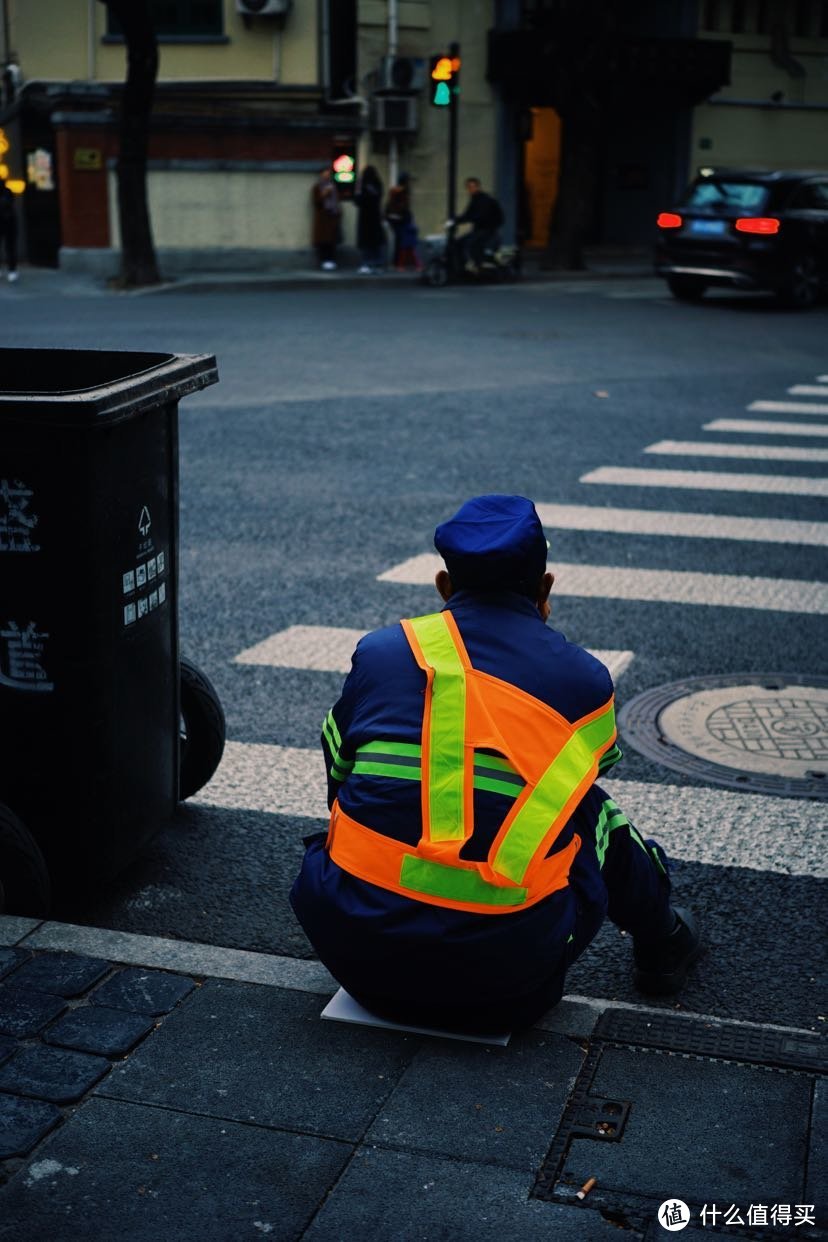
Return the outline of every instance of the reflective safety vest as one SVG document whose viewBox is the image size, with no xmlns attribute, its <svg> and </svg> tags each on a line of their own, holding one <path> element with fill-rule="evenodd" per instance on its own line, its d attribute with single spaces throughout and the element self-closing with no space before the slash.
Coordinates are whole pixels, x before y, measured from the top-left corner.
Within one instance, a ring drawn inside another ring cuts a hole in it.
<svg viewBox="0 0 828 1242">
<path fill-rule="evenodd" d="M 427 679 L 421 745 L 422 836 L 415 848 L 356 822 L 334 801 L 327 840 L 329 855 L 341 869 L 363 880 L 429 904 L 489 914 L 508 913 L 532 905 L 565 885 L 581 839 L 576 833 L 564 848 L 545 856 L 597 775 L 599 760 L 617 738 L 612 700 L 572 724 L 546 704 L 508 682 L 472 667 L 452 612 L 446 611 L 402 622 L 404 633 Z M 474 749 L 496 752 L 509 762 L 526 783 L 498 831 L 484 862 L 461 859 L 460 852 L 473 833 Z"/>
</svg>

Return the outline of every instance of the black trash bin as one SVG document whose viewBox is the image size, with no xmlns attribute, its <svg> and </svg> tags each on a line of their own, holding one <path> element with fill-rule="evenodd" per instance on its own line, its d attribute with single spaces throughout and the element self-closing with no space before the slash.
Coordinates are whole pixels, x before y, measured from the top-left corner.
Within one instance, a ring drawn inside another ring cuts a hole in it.
<svg viewBox="0 0 828 1242">
<path fill-rule="evenodd" d="M 181 696 L 177 610 L 178 534 L 178 399 L 218 380 L 213 356 L 81 350 L 0 349 L 0 881 L 10 913 L 43 913 L 37 864 L 41 852 L 54 888 L 64 892 L 112 877 L 130 861 L 173 811 L 180 794 Z M 224 723 L 216 703 L 212 731 Z M 195 672 L 204 696 L 210 685 Z"/>
</svg>

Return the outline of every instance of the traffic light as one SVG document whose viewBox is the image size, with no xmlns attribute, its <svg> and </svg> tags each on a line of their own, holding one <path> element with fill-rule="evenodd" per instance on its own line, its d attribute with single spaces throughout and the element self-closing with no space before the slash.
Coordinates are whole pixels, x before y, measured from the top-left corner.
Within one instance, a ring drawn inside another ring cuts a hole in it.
<svg viewBox="0 0 828 1242">
<path fill-rule="evenodd" d="M 332 165 L 333 180 L 337 187 L 340 197 L 348 199 L 353 197 L 356 174 L 356 147 L 350 139 L 347 143 L 334 145 Z"/>
<path fill-rule="evenodd" d="M 443 54 L 431 56 L 430 65 L 430 82 L 431 86 L 430 101 L 433 106 L 442 107 L 449 106 L 458 89 L 461 62 L 459 55 Z"/>
</svg>

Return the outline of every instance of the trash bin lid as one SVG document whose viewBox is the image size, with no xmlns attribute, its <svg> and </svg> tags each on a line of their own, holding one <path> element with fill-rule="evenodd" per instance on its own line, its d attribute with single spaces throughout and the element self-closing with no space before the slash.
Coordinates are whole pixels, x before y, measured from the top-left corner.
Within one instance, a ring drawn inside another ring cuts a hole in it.
<svg viewBox="0 0 828 1242">
<path fill-rule="evenodd" d="M 0 422 L 33 420 L 64 425 L 98 425 L 121 421 L 154 406 L 178 401 L 181 397 L 216 382 L 218 375 L 215 357 L 211 355 L 178 355 L 169 353 L 67 349 L 22 349 L 0 348 Z"/>
</svg>

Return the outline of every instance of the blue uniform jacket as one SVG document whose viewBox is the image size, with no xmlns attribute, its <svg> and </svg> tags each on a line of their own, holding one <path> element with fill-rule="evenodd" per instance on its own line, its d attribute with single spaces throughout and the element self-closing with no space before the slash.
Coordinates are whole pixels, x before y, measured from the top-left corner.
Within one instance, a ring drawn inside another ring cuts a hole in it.
<svg viewBox="0 0 828 1242">
<path fill-rule="evenodd" d="M 487 998 L 506 999 L 531 993 L 559 970 L 578 918 L 597 928 L 606 912 L 607 896 L 600 868 L 612 817 L 624 817 L 594 784 L 558 837 L 554 849 L 564 847 L 576 831 L 583 840 L 570 874 L 570 885 L 530 907 L 496 915 L 460 911 L 420 902 L 353 877 L 334 864 L 324 849 L 325 833 L 309 837 L 302 868 L 290 894 L 293 908 L 316 952 L 334 976 L 352 993 L 461 1004 Z M 342 694 L 326 719 L 322 738 L 328 774 L 329 806 L 337 797 L 344 811 L 365 826 L 415 846 L 421 835 L 420 782 L 409 770 L 418 760 L 398 760 L 393 775 L 376 773 L 377 750 L 359 753 L 369 742 L 421 743 L 425 678 L 399 624 L 366 635 L 358 644 Z M 606 666 L 543 622 L 535 605 L 513 592 L 494 596 L 459 591 L 448 601 L 473 666 L 513 684 L 547 704 L 572 722 L 606 704 L 614 690 Z M 518 791 L 484 779 L 474 792 L 474 833 L 460 856 L 483 860 Z M 601 761 L 602 772 L 621 756 L 614 746 Z"/>
</svg>

